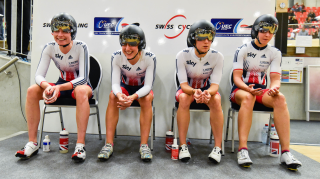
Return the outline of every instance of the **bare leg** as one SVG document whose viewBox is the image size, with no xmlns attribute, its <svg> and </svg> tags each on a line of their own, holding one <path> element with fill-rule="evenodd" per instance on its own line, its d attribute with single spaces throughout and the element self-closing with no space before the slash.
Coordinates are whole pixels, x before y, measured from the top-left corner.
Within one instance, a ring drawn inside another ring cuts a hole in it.
<svg viewBox="0 0 320 179">
<path fill-rule="evenodd" d="M 180 145 L 186 144 L 186 138 L 188 130 L 188 128 L 190 120 L 190 104 L 191 104 L 193 100 L 193 96 L 185 93 L 181 93 L 179 96 L 179 107 L 177 111 L 177 122 L 179 134 Z"/>
<path fill-rule="evenodd" d="M 215 146 L 218 146 L 220 149 L 221 147 L 222 141 L 223 125 L 224 121 L 223 116 L 221 105 L 221 98 L 220 96 L 216 94 L 210 99 L 207 105 L 210 109 L 210 122 L 212 130 L 214 137 L 215 142 Z"/>
<path fill-rule="evenodd" d="M 246 148 L 247 148 L 247 142 L 251 126 L 252 122 L 252 114 L 255 101 L 256 98 L 250 93 L 243 90 L 238 90 L 235 95 L 237 104 L 238 104 L 241 106 L 238 114 L 238 126 L 239 144 L 239 148 L 237 149 Z"/>
<path fill-rule="evenodd" d="M 138 99 L 138 101 L 141 107 L 140 118 L 140 124 L 141 140 L 141 144 L 148 144 L 148 140 L 151 126 L 152 120 L 152 105 L 153 95 L 149 93 L 148 95 Z"/>
<path fill-rule="evenodd" d="M 88 123 L 90 111 L 90 107 L 89 105 L 88 98 L 91 97 L 92 93 L 92 91 L 90 87 L 86 85 L 80 85 L 82 86 L 77 86 L 74 91 L 74 93 L 76 100 L 76 113 L 77 129 L 78 133 L 77 138 L 77 143 L 80 143 L 85 144 L 85 139 L 86 131 Z"/>
<path fill-rule="evenodd" d="M 262 99 L 263 104 L 274 109 L 274 120 L 276 129 L 280 139 L 281 147 L 282 150 L 289 150 L 290 140 L 290 119 L 289 112 L 287 106 L 286 100 L 283 94 L 280 93 L 279 95 L 272 97 L 265 93 Z"/>
<path fill-rule="evenodd" d="M 43 89 L 39 86 L 35 84 L 29 87 L 27 93 L 25 109 L 26 110 L 26 114 L 28 129 L 29 137 L 29 141 L 36 142 L 37 142 L 37 135 L 38 127 L 40 119 L 40 110 L 39 101 L 43 99 L 42 97 L 44 89 Z"/>
<path fill-rule="evenodd" d="M 109 99 L 108 106 L 106 112 L 106 143 L 110 143 L 113 144 L 114 136 L 115 132 L 119 117 L 119 109 L 117 106 L 118 98 L 111 92 L 109 95 Z"/>
</svg>

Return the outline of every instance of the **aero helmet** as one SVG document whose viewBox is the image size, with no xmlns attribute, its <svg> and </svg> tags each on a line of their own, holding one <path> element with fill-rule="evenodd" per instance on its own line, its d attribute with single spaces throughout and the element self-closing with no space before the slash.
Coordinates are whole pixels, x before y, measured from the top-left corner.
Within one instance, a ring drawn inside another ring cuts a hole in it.
<svg viewBox="0 0 320 179">
<path fill-rule="evenodd" d="M 64 32 L 68 32 L 71 33 L 71 37 L 73 41 L 74 40 L 76 36 L 77 30 L 77 24 L 75 20 L 72 16 L 67 13 L 63 13 L 65 12 L 57 14 L 52 18 L 51 23 L 51 30 L 52 32 L 57 31 L 61 28 Z"/>
</svg>

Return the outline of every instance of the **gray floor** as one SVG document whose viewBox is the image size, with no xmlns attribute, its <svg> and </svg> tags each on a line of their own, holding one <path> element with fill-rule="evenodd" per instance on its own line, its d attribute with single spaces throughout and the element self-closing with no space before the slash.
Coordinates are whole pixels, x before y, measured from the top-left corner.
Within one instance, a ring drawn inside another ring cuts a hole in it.
<svg viewBox="0 0 320 179">
<path fill-rule="evenodd" d="M 304 165 L 296 172 L 289 171 L 279 163 L 279 159 L 268 156 L 267 146 L 260 143 L 249 143 L 250 156 L 254 163 L 251 168 L 242 168 L 237 165 L 236 157 L 236 153 L 231 153 L 231 142 L 226 142 L 226 155 L 222 157 L 221 163 L 217 165 L 210 162 L 207 157 L 211 150 L 213 145 L 208 144 L 208 140 L 199 140 L 191 139 L 192 144 L 189 148 L 192 158 L 188 163 L 171 160 L 170 153 L 166 153 L 164 148 L 165 138 L 156 138 L 153 154 L 154 158 L 151 162 L 147 163 L 143 162 L 139 159 L 139 137 L 119 136 L 115 139 L 114 154 L 107 162 L 100 162 L 96 157 L 100 149 L 104 143 L 104 139 L 99 141 L 98 135 L 87 135 L 86 141 L 87 159 L 82 163 L 75 163 L 70 159 L 76 142 L 76 134 L 70 134 L 70 151 L 66 154 L 60 154 L 58 149 L 59 137 L 59 133 L 47 133 L 51 139 L 51 152 L 47 153 L 41 151 L 35 156 L 27 160 L 20 160 L 14 156 L 15 152 L 19 149 L 24 146 L 28 139 L 27 132 L 18 136 L 0 141 L 0 178 L 94 178 L 177 178 L 277 178 L 316 178 L 319 174 L 320 163 L 292 150 L 292 152 Z"/>
<path fill-rule="evenodd" d="M 291 131 L 290 132 L 291 143 L 299 143 L 316 144 L 320 145 L 320 121 L 308 121 L 310 122 L 304 121 L 291 121 L 290 126 Z"/>
</svg>

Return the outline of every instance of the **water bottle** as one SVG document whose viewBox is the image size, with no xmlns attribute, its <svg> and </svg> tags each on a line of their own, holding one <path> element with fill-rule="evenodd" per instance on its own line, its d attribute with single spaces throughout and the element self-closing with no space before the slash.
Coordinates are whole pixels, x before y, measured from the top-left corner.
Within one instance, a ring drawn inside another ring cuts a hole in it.
<svg viewBox="0 0 320 179">
<path fill-rule="evenodd" d="M 261 140 L 263 144 L 266 144 L 267 142 L 268 128 L 269 130 L 268 124 L 265 124 L 265 125 L 262 130 L 261 136 Z"/>
<path fill-rule="evenodd" d="M 60 138 L 59 147 L 60 153 L 67 153 L 68 151 L 68 149 L 69 135 L 68 131 L 64 130 L 66 129 L 64 127 L 63 131 L 60 132 Z"/>
<path fill-rule="evenodd" d="M 173 160 L 178 160 L 179 152 L 179 147 L 177 143 L 177 139 L 174 139 L 174 144 L 173 142 L 172 148 L 171 155 L 172 153 L 171 158 Z"/>
<path fill-rule="evenodd" d="M 48 135 L 46 135 L 44 140 L 43 141 L 43 151 L 45 152 L 49 152 L 50 150 L 50 143 L 51 145 L 50 140 Z"/>
<path fill-rule="evenodd" d="M 165 147 L 167 152 L 171 152 L 172 148 L 173 141 L 174 135 L 174 133 L 173 132 L 169 130 L 169 131 L 166 132 L 166 143 Z"/>
<path fill-rule="evenodd" d="M 271 124 L 270 138 L 274 137 L 272 138 L 277 139 L 275 138 L 279 139 L 277 134 L 276 129 L 274 125 L 275 124 Z"/>
<path fill-rule="evenodd" d="M 270 156 L 274 157 L 278 157 L 280 153 L 280 147 L 279 138 L 277 134 L 276 129 L 274 125 L 274 124 L 271 125 L 272 129 L 271 127 L 270 138 Z"/>
</svg>

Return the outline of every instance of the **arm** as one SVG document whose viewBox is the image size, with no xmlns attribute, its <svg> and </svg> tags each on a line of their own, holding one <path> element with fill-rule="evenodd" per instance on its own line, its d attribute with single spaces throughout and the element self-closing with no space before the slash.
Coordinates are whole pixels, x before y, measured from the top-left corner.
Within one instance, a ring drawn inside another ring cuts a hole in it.
<svg viewBox="0 0 320 179">
<path fill-rule="evenodd" d="M 82 43 L 80 51 L 79 60 L 79 73 L 78 77 L 71 81 L 70 80 L 70 85 L 66 85 L 66 84 L 59 85 L 61 90 L 61 91 L 73 89 L 77 86 L 80 85 L 85 85 L 88 83 L 89 79 L 89 77 L 90 61 L 88 48 L 86 44 Z"/>
<path fill-rule="evenodd" d="M 274 58 L 271 63 L 270 66 L 270 82 L 271 80 L 270 86 L 270 90 L 268 91 L 268 95 L 273 96 L 275 96 L 279 94 L 280 84 L 281 84 L 280 79 L 282 56 L 281 51 L 279 50 L 277 50 L 275 54 Z"/>
<path fill-rule="evenodd" d="M 146 70 L 144 85 L 143 87 L 139 89 L 136 93 L 131 96 L 134 100 L 145 96 L 150 93 L 151 90 L 154 82 L 156 71 L 156 59 L 155 55 L 152 56 L 147 58 L 153 58 L 151 59 L 147 59 L 149 60 L 149 64 Z"/>
<path fill-rule="evenodd" d="M 223 68 L 224 58 L 222 54 L 220 53 L 218 53 L 217 60 L 216 58 L 217 62 L 216 65 L 215 65 L 211 75 L 210 74 L 210 79 L 211 85 L 209 89 L 207 91 L 211 94 L 209 95 L 213 96 L 218 92 L 219 84 L 220 83 L 223 72 Z"/>
<path fill-rule="evenodd" d="M 187 79 L 187 75 L 186 68 L 184 63 L 183 54 L 181 54 L 185 52 L 182 52 L 182 51 L 178 53 L 176 57 L 176 72 L 178 77 L 179 83 L 180 81 L 180 86 L 183 92 L 187 94 L 192 95 L 195 93 L 196 89 L 194 89 L 190 86 L 189 85 Z"/>
<path fill-rule="evenodd" d="M 116 95 L 118 97 L 117 95 L 120 94 L 122 94 L 122 91 L 120 86 L 121 70 L 119 64 L 117 63 L 119 56 L 115 55 L 112 55 L 111 60 L 111 76 L 112 90 L 115 96 Z"/>
</svg>

